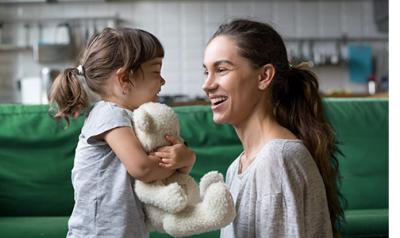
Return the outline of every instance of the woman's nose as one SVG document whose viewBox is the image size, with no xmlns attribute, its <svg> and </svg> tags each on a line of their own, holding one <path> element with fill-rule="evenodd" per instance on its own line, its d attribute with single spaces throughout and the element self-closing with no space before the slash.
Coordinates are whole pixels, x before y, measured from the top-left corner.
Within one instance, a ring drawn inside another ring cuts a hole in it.
<svg viewBox="0 0 400 238">
<path fill-rule="evenodd" d="M 204 82 L 202 86 L 203 91 L 207 92 L 211 90 L 216 88 L 217 86 L 216 82 L 213 79 L 210 75 L 208 75 Z"/>
<path fill-rule="evenodd" d="M 164 85 L 165 84 L 165 80 L 162 76 L 161 78 L 161 85 Z"/>
</svg>

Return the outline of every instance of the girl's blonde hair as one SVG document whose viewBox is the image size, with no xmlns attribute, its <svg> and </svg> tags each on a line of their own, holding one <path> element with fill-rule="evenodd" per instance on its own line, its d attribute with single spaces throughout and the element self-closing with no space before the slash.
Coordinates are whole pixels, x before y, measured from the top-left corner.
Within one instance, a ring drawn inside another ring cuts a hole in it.
<svg viewBox="0 0 400 238">
<path fill-rule="evenodd" d="M 120 69 L 122 73 L 135 72 L 140 69 L 141 64 L 156 57 L 164 57 L 164 49 L 160 42 L 155 36 L 150 33 L 140 29 L 122 28 L 106 28 L 97 34 L 94 34 L 88 42 L 79 61 L 79 68 L 68 68 L 58 75 L 51 87 L 49 97 L 50 103 L 56 106 L 56 111 L 54 117 L 58 119 L 65 119 L 68 123 L 70 117 L 75 117 L 89 106 L 89 94 L 85 89 L 85 85 L 95 93 L 101 96 L 107 95 L 107 90 L 104 86 L 107 80 L 115 70 Z"/>
</svg>

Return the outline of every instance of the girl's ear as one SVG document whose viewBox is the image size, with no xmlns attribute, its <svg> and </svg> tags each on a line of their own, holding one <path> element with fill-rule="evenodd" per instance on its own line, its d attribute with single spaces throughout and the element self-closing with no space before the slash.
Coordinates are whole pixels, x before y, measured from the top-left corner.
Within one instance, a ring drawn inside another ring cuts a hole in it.
<svg viewBox="0 0 400 238">
<path fill-rule="evenodd" d="M 266 90 L 272 81 L 275 75 L 275 69 L 273 65 L 271 64 L 267 64 L 263 66 L 262 65 L 259 77 L 258 88 L 261 90 Z"/>
<path fill-rule="evenodd" d="M 122 69 L 123 68 L 119 68 L 116 72 L 116 79 L 120 86 L 122 87 L 126 84 L 130 82 L 129 77 L 129 73 L 124 72 Z"/>
<path fill-rule="evenodd" d="M 123 71 L 122 68 L 120 68 L 116 71 L 116 75 L 115 79 L 119 87 L 121 88 L 122 92 L 123 95 L 127 95 L 127 93 L 131 90 L 131 86 L 134 84 L 130 81 L 129 73 Z"/>
</svg>

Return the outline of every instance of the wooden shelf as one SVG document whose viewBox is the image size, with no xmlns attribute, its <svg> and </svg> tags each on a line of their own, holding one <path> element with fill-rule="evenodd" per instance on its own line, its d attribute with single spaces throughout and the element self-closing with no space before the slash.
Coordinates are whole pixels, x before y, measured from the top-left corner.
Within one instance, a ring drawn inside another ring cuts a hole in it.
<svg viewBox="0 0 400 238">
<path fill-rule="evenodd" d="M 334 92 L 336 93 L 323 94 L 323 97 L 340 97 L 344 98 L 359 97 L 380 98 L 388 98 L 388 92 L 379 92 L 373 95 L 369 95 L 368 93 L 346 93 Z"/>
<path fill-rule="evenodd" d="M 32 50 L 33 47 L 31 46 L 20 46 L 9 44 L 0 44 L 0 51 L 23 51 Z"/>
</svg>

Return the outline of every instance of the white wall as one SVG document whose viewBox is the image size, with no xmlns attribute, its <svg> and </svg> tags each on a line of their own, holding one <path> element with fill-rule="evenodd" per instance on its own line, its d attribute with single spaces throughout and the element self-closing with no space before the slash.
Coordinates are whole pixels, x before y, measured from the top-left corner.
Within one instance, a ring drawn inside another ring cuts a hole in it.
<svg viewBox="0 0 400 238">
<path fill-rule="evenodd" d="M 39 18 L 43 19 L 54 18 L 60 18 L 117 16 L 123 20 L 122 26 L 138 27 L 154 33 L 161 41 L 165 47 L 166 53 L 162 72 L 167 81 L 161 95 L 183 94 L 194 96 L 203 96 L 201 89 L 203 79 L 202 66 L 202 54 L 208 39 L 220 23 L 235 17 L 249 17 L 270 23 L 277 28 L 284 38 L 325 37 L 341 37 L 345 34 L 349 37 L 372 38 L 387 36 L 376 31 L 373 15 L 373 0 L 337 1 L 243 1 L 233 0 L 229 1 L 197 0 L 173 0 L 169 1 L 146 1 L 90 3 L 76 3 L 0 5 L 0 19 L 4 19 Z M 15 89 L 15 82 L 23 77 L 40 76 L 41 65 L 33 61 L 32 52 L 28 50 L 10 51 L 0 50 L 0 101 L 18 101 L 21 97 L 8 95 Z M 338 66 L 319 67 L 314 69 L 319 77 L 322 91 L 343 90 L 354 92 L 366 92 L 366 85 L 350 82 L 346 65 Z M 24 33 L 22 24 L 16 24 L 17 28 L 12 39 L 16 44 L 24 44 Z M 29 44 L 34 44 L 39 40 L 33 23 L 29 39 Z M 387 42 L 373 42 L 373 47 L 378 50 L 387 49 Z M 49 41 L 54 33 L 54 26 L 47 26 Z M 97 22 L 98 27 L 106 26 L 109 22 Z M 3 41 L 5 37 L 3 32 Z"/>
</svg>

